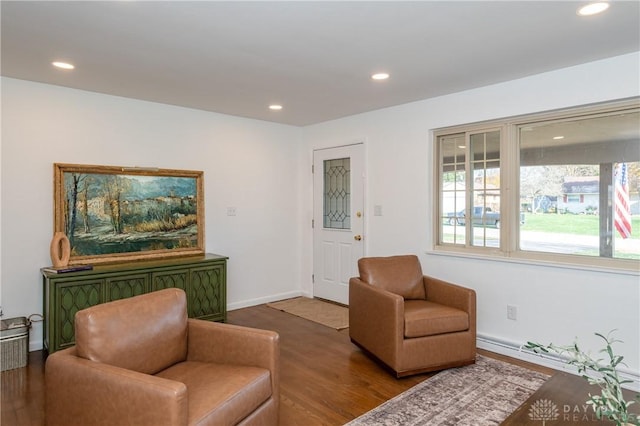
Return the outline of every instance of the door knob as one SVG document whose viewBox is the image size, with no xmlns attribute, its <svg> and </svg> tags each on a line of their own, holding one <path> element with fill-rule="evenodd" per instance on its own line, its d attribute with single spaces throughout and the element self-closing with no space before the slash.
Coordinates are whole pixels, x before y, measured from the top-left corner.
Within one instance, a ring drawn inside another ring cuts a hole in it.
<svg viewBox="0 0 640 426">
<path fill-rule="evenodd" d="M 355 235 L 354 238 L 356 241 L 360 241 L 362 240 L 362 236 L 360 235 Z"/>
</svg>

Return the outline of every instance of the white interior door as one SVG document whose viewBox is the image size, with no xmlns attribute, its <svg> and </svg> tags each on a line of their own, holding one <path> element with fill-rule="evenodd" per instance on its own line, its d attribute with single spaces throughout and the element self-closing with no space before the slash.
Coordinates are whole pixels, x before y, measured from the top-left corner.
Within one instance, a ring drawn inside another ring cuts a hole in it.
<svg viewBox="0 0 640 426">
<path fill-rule="evenodd" d="M 314 211 L 313 230 L 314 257 L 313 268 L 314 296 L 338 302 L 344 304 L 348 304 L 348 282 L 350 277 L 358 275 L 357 260 L 364 255 L 364 150 L 361 144 L 314 151 Z"/>
</svg>

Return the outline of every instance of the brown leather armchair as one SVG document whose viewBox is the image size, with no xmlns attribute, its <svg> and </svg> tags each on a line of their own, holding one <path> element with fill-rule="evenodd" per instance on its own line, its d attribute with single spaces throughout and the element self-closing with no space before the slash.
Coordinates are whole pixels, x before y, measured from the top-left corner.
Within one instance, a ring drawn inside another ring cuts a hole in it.
<svg viewBox="0 0 640 426">
<path fill-rule="evenodd" d="M 351 278 L 349 284 L 349 330 L 351 341 L 395 372 L 398 377 L 475 363 L 476 351 L 476 291 L 423 275 L 418 258 L 412 255 L 400 256 L 362 258 L 358 262 L 360 276 Z"/>
<path fill-rule="evenodd" d="M 186 292 L 178 289 L 166 289 L 130 298 L 102 304 L 77 312 L 75 319 L 76 346 L 51 354 L 45 362 L 45 416 L 47 425 L 103 425 L 108 426 L 139 425 L 277 425 L 279 404 L 279 335 L 274 332 L 187 318 Z"/>
</svg>

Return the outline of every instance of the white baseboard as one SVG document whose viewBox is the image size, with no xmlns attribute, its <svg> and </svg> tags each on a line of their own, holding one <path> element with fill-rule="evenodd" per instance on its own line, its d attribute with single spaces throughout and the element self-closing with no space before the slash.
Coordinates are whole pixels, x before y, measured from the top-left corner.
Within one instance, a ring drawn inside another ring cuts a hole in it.
<svg viewBox="0 0 640 426">
<path fill-rule="evenodd" d="M 43 341 L 41 340 L 34 341 L 30 340 L 29 345 L 28 351 L 31 352 L 41 350 L 44 348 L 43 345 Z"/>
<path fill-rule="evenodd" d="M 578 375 L 576 368 L 567 364 L 565 360 L 557 355 L 553 354 L 538 354 L 530 350 L 522 348 L 526 343 L 519 343 L 483 334 L 477 334 L 477 347 L 486 350 L 547 367 L 557 370 Z M 622 386 L 625 388 L 633 391 L 640 392 L 640 373 L 624 367 L 617 369 L 620 377 L 631 382 Z"/>
<path fill-rule="evenodd" d="M 250 299 L 232 303 L 227 305 L 227 310 L 230 311 L 234 310 L 258 305 L 282 300 L 301 296 L 308 297 L 314 297 L 306 292 L 298 291 L 292 291 L 260 298 Z"/>
</svg>

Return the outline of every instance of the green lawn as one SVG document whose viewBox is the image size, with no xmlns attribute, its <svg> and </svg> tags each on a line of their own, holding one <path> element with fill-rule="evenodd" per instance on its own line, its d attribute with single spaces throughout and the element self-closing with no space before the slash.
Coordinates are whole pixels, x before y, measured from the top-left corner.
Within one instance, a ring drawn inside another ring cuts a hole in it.
<svg viewBox="0 0 640 426">
<path fill-rule="evenodd" d="M 554 214 L 537 214 L 525 213 L 525 224 L 521 226 L 521 230 L 526 231 L 537 231 L 553 233 L 588 235 L 599 236 L 599 216 L 595 215 Z M 640 216 L 632 216 L 632 239 L 640 239 Z"/>
</svg>

